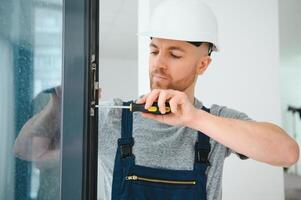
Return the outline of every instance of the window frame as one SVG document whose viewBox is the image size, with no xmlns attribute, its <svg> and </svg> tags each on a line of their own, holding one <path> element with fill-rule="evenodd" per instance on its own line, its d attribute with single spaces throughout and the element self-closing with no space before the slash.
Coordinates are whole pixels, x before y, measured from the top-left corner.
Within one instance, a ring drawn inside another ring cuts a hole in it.
<svg viewBox="0 0 301 200">
<path fill-rule="evenodd" d="M 62 117 L 62 121 L 61 160 L 61 199 L 84 200 L 97 200 L 97 168 L 98 136 L 98 113 L 95 107 L 98 102 L 98 39 L 99 5 L 97 0 L 64 0 L 63 27 L 63 80 Z"/>
</svg>

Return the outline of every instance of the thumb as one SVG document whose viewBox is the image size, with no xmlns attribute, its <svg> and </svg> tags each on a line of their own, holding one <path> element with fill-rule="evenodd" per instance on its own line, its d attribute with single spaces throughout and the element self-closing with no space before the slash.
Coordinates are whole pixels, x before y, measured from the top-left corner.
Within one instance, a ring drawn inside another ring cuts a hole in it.
<svg viewBox="0 0 301 200">
<path fill-rule="evenodd" d="M 144 96 L 137 100 L 136 103 L 140 103 L 141 104 L 146 102 L 146 100 L 147 96 L 145 94 Z"/>
</svg>

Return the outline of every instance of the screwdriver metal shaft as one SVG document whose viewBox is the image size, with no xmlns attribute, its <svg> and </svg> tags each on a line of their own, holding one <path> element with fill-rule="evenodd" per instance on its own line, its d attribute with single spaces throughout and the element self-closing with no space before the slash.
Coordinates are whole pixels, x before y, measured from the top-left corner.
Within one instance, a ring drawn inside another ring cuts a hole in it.
<svg viewBox="0 0 301 200">
<path fill-rule="evenodd" d="M 130 109 L 130 106 L 111 106 L 101 105 L 97 105 L 94 107 L 103 108 L 117 108 L 126 109 Z"/>
<path fill-rule="evenodd" d="M 159 115 L 163 115 L 162 114 L 159 110 L 158 103 L 156 102 L 154 102 L 152 106 L 147 109 L 145 109 L 145 104 L 142 104 L 132 103 L 128 106 L 116 106 L 98 105 L 94 106 L 100 108 L 102 107 L 105 108 L 115 108 L 126 109 L 130 109 L 131 112 L 139 112 L 150 113 Z M 166 112 L 163 114 L 167 114 L 171 112 L 170 106 L 169 103 L 167 103 L 165 104 Z"/>
</svg>

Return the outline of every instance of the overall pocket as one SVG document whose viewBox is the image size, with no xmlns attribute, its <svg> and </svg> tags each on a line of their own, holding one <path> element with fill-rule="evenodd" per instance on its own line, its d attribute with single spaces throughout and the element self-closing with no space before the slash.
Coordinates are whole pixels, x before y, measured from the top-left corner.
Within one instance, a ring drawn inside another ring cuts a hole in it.
<svg viewBox="0 0 301 200">
<path fill-rule="evenodd" d="M 128 195 L 128 199 L 131 200 L 184 200 L 182 199 L 191 200 L 200 200 L 201 198 L 200 189 L 195 180 L 183 180 L 160 178 L 149 177 L 136 175 L 130 175 L 125 177 L 125 181 L 128 186 L 129 191 Z"/>
<path fill-rule="evenodd" d="M 150 178 L 134 175 L 130 175 L 132 176 L 126 176 L 125 180 L 130 181 L 140 181 L 152 183 L 166 184 L 173 185 L 196 185 L 196 181 L 194 180 L 176 180 L 166 179 Z"/>
</svg>

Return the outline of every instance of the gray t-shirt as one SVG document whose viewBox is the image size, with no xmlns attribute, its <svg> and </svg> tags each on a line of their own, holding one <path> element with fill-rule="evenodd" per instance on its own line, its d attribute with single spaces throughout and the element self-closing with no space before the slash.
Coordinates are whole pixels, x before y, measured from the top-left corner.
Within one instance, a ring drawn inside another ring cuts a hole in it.
<svg viewBox="0 0 301 200">
<path fill-rule="evenodd" d="M 135 142 L 133 149 L 136 164 L 149 167 L 165 169 L 184 170 L 192 170 L 194 159 L 194 146 L 197 139 L 197 130 L 181 126 L 172 126 L 153 120 L 143 118 L 139 112 L 133 113 L 133 135 Z M 117 150 L 117 141 L 121 134 L 121 121 L 122 109 L 100 108 L 99 111 L 99 153 L 98 159 L 99 171 L 99 199 L 107 200 L 111 199 L 112 179 L 116 150 Z M 211 150 L 209 157 L 211 165 L 207 170 L 207 200 L 222 200 L 222 176 L 224 160 L 232 151 L 228 148 L 210 138 Z M 213 105 L 210 109 L 211 114 L 228 118 L 232 118 L 244 120 L 252 120 L 245 114 L 223 106 Z M 122 105 L 121 99 L 113 99 L 113 101 L 101 102 L 100 105 Z M 201 109 L 202 103 L 195 98 L 194 107 Z"/>
</svg>

